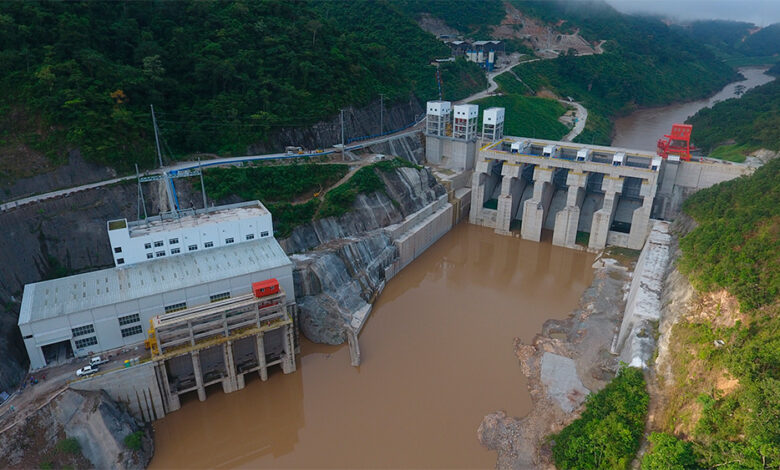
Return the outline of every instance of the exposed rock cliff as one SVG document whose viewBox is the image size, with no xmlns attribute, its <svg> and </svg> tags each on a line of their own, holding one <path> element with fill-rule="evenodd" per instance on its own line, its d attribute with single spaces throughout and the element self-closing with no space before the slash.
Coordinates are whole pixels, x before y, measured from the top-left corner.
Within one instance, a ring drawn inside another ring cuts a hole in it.
<svg viewBox="0 0 780 470">
<path fill-rule="evenodd" d="M 409 124 L 424 111 L 415 97 L 410 96 L 408 101 L 397 102 L 392 104 L 384 103 L 383 111 L 379 100 L 360 108 L 349 107 L 344 110 L 344 131 L 346 140 L 367 136 L 380 134 L 380 121 L 383 121 L 384 130 L 389 131 L 398 129 Z M 311 149 L 330 147 L 341 142 L 341 116 L 337 114 L 326 120 L 321 121 L 309 127 L 295 128 L 285 128 L 272 135 L 267 141 L 258 143 L 248 148 L 249 154 L 257 154 L 268 153 L 283 150 L 285 146 L 300 146 Z"/>
<path fill-rule="evenodd" d="M 338 218 L 319 219 L 297 228 L 289 238 L 281 241 L 288 253 L 299 253 L 317 248 L 313 251 L 291 256 L 295 264 L 294 276 L 296 295 L 300 309 L 300 323 L 303 333 L 312 341 L 331 344 L 342 344 L 346 338 L 344 328 L 357 315 L 368 310 L 373 299 L 385 286 L 385 269 L 398 258 L 398 253 L 390 238 L 381 228 L 397 223 L 443 195 L 445 191 L 427 169 L 400 168 L 390 172 L 379 172 L 385 184 L 385 191 L 358 196 L 351 211 Z"/>
<path fill-rule="evenodd" d="M 145 468 L 153 454 L 153 441 L 146 430 L 122 407 L 110 399 L 105 392 L 89 392 L 66 390 L 23 422 L 0 435 L 0 468 L 39 468 L 48 465 L 70 465 L 120 469 Z M 125 437 L 140 431 L 139 449 L 133 450 L 125 444 Z M 73 444 L 74 439 L 79 446 Z"/>
</svg>

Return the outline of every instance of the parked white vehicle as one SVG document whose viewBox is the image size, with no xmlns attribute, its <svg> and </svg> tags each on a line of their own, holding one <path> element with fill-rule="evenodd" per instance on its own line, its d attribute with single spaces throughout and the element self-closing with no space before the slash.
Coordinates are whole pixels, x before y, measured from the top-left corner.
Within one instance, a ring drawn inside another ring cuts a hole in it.
<svg viewBox="0 0 780 470">
<path fill-rule="evenodd" d="M 79 377 L 86 376 L 96 373 L 99 369 L 95 366 L 87 365 L 76 371 L 76 375 Z"/>
<path fill-rule="evenodd" d="M 108 358 L 104 356 L 93 356 L 90 360 L 90 365 L 93 366 L 98 366 L 100 365 L 108 362 Z"/>
</svg>

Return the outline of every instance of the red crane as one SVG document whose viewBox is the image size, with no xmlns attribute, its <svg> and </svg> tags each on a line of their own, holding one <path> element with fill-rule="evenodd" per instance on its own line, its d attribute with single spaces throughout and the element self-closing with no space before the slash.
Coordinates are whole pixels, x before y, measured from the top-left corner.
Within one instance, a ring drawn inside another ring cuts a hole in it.
<svg viewBox="0 0 780 470">
<path fill-rule="evenodd" d="M 691 151 L 696 150 L 690 143 L 690 139 L 692 131 L 692 126 L 685 124 L 673 124 L 671 133 L 668 135 L 663 135 L 666 139 L 659 139 L 657 143 L 657 154 L 665 159 L 691 161 Z"/>
</svg>

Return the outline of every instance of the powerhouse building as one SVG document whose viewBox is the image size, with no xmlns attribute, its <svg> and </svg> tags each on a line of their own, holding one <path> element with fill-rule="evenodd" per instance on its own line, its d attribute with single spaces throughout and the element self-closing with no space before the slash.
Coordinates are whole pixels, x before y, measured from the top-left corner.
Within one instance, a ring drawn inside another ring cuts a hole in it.
<svg viewBox="0 0 780 470">
<path fill-rule="evenodd" d="M 31 369 L 40 368 L 62 353 L 79 357 L 144 343 L 151 321 L 155 317 L 251 294 L 253 283 L 276 278 L 283 292 L 285 306 L 295 306 L 291 261 L 273 236 L 271 213 L 258 201 L 245 203 L 204 209 L 187 215 L 170 215 L 129 223 L 124 219 L 108 222 L 108 230 L 116 266 L 112 268 L 25 285 L 18 324 L 30 359 Z"/>
</svg>

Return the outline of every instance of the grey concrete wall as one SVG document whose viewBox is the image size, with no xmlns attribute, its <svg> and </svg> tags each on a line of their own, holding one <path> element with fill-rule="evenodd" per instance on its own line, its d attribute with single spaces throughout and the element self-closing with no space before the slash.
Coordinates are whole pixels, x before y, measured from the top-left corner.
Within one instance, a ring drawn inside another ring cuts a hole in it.
<svg viewBox="0 0 780 470">
<path fill-rule="evenodd" d="M 136 418 L 148 422 L 165 417 L 165 408 L 163 404 L 163 397 L 155 373 L 153 362 L 147 362 L 132 367 L 113 370 L 94 376 L 74 381 L 68 386 L 75 390 L 90 390 L 94 391 L 105 390 L 114 400 L 125 403 Z"/>
</svg>

